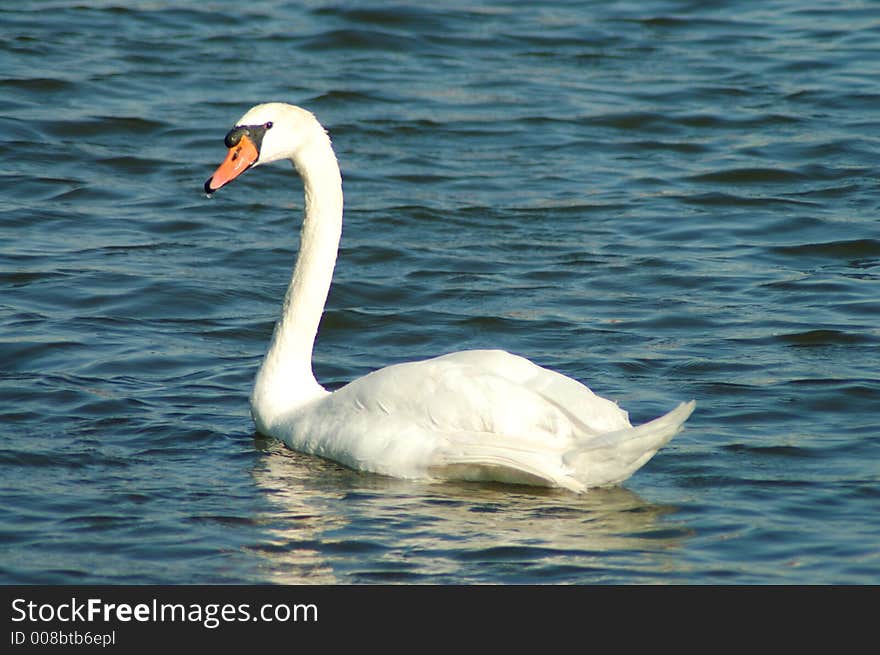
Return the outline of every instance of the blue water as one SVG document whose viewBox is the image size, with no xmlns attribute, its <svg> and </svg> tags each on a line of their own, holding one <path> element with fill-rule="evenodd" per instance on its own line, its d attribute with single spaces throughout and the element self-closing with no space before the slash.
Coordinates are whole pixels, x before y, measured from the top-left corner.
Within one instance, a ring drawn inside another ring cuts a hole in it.
<svg viewBox="0 0 880 655">
<path fill-rule="evenodd" d="M 880 570 L 880 4 L 854 1 L 445 2 L 416 5 L 379 2 L 129 2 L 18 0 L 0 12 L 0 583 L 878 583 Z M 699 403 L 685 430 L 623 486 L 584 494 L 501 485 L 416 483 L 352 472 L 255 435 L 246 402 L 296 254 L 302 188 L 288 166 L 260 168 L 208 201 L 201 187 L 224 155 L 223 135 L 252 103 L 284 100 L 311 108 L 330 130 L 343 171 L 347 206 L 340 259 L 315 351 L 315 374 L 331 389 L 380 366 L 466 348 L 502 347 L 583 381 L 643 422 L 692 397 Z"/>
</svg>

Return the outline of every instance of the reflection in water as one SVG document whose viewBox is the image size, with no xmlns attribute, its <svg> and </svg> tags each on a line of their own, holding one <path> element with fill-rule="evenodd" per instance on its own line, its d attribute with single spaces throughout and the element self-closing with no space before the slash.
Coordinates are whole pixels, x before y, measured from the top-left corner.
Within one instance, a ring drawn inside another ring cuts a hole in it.
<svg viewBox="0 0 880 655">
<path fill-rule="evenodd" d="M 252 474 L 276 509 L 262 519 L 273 539 L 253 549 L 266 559 L 268 581 L 287 584 L 312 583 L 420 582 L 445 584 L 490 582 L 537 583 L 639 582 L 639 571 L 654 580 L 658 571 L 674 571 L 676 558 L 667 554 L 689 536 L 681 526 L 665 518 L 674 508 L 651 505 L 626 488 L 598 489 L 584 495 L 539 488 L 471 483 L 428 483 L 399 480 L 350 471 L 324 460 L 292 452 L 278 442 L 258 439 L 256 444 L 266 455 Z"/>
<path fill-rule="evenodd" d="M 329 489 L 323 492 L 316 486 L 309 487 L 311 481 L 319 481 L 328 477 L 320 470 L 324 467 L 333 468 L 331 463 L 290 451 L 278 442 L 257 437 L 255 445 L 266 453 L 261 466 L 254 467 L 253 473 L 255 481 L 268 496 L 275 509 L 270 515 L 261 518 L 265 521 L 268 531 L 274 538 L 269 542 L 252 549 L 267 559 L 266 571 L 270 581 L 282 584 L 328 584 L 340 582 L 327 559 L 321 553 L 322 535 L 344 525 L 344 519 L 336 515 L 332 507 L 341 498 L 342 493 L 333 494 Z"/>
</svg>

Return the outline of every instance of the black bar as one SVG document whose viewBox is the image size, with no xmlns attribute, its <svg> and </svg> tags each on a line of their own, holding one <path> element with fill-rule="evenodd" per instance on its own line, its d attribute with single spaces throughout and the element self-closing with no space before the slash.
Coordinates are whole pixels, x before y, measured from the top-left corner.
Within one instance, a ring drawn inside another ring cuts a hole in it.
<svg viewBox="0 0 880 655">
<path fill-rule="evenodd" d="M 635 644 L 669 647 L 710 631 L 715 644 L 756 646 L 751 640 L 759 632 L 764 647 L 772 637 L 783 638 L 787 648 L 801 638 L 814 647 L 836 624 L 845 624 L 846 643 L 855 635 L 861 610 L 876 614 L 877 587 L 702 587 L 414 586 L 0 586 L 7 630 L 0 640 L 2 653 L 75 647 L 124 653 L 151 647 L 178 648 L 197 643 L 199 652 L 253 652 L 256 648 L 289 647 L 285 652 L 306 652 L 313 647 L 336 653 L 342 645 L 385 651 L 409 643 L 408 652 L 458 644 L 463 654 L 484 641 L 496 651 L 501 645 L 538 647 L 542 652 L 577 646 L 579 651 L 615 649 L 627 652 Z"/>
</svg>

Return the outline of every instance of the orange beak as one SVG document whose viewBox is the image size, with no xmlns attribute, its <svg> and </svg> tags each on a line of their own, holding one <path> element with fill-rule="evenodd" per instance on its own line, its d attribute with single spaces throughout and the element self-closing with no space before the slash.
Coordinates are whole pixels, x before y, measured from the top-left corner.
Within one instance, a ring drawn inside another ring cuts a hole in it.
<svg viewBox="0 0 880 655">
<path fill-rule="evenodd" d="M 235 146 L 230 148 L 225 159 L 207 181 L 204 186 L 206 193 L 210 194 L 232 181 L 253 165 L 259 157 L 259 152 L 256 146 L 248 136 L 243 135 Z"/>
</svg>

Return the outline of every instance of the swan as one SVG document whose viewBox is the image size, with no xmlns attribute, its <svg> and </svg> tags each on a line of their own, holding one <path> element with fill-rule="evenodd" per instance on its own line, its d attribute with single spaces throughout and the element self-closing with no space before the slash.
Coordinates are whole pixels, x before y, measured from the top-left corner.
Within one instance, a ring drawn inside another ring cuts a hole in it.
<svg viewBox="0 0 880 655">
<path fill-rule="evenodd" d="M 320 386 L 312 371 L 312 351 L 330 286 L 342 230 L 343 202 L 341 173 L 328 134 L 312 113 L 294 105 L 274 102 L 255 105 L 226 133 L 227 156 L 203 187 L 209 196 L 251 168 L 280 160 L 290 160 L 303 182 L 304 211 L 299 252 L 268 350 L 257 373 L 249 403 L 257 432 L 284 442 L 289 448 L 333 460 L 352 469 L 407 479 L 486 481 L 556 487 L 580 493 L 592 487 L 617 485 L 631 476 L 680 430 L 696 404 L 690 400 L 658 418 L 633 428 L 626 412 L 577 381 L 502 350 L 467 350 L 416 362 L 400 363 L 376 370 L 332 392 Z"/>
</svg>

